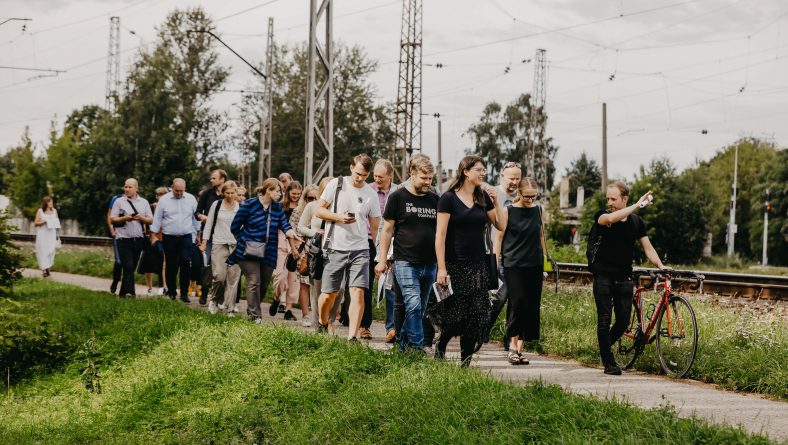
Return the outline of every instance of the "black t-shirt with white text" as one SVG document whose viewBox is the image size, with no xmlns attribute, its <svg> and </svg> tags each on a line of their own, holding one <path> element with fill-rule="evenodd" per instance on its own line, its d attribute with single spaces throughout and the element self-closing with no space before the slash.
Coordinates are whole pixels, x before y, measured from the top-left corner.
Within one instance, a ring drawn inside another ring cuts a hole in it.
<svg viewBox="0 0 788 445">
<path fill-rule="evenodd" d="M 644 221 L 636 214 L 629 215 L 625 221 L 620 221 L 607 226 L 598 224 L 599 217 L 607 212 L 603 210 L 594 214 L 594 222 L 596 226 L 597 234 L 601 235 L 601 242 L 594 261 L 594 273 L 622 277 L 629 276 L 632 272 L 632 265 L 634 253 L 634 243 L 647 235 Z"/>
<path fill-rule="evenodd" d="M 416 264 L 434 264 L 436 260 L 434 245 L 436 232 L 437 209 L 439 198 L 437 194 L 429 192 L 422 196 L 412 194 L 408 189 L 403 187 L 397 190 L 389 195 L 383 215 L 384 220 L 391 220 L 395 221 L 394 242 L 394 260 L 405 261 Z"/>
<path fill-rule="evenodd" d="M 495 208 L 488 194 L 484 192 L 485 206 L 475 203 L 470 208 L 464 204 L 454 191 L 449 190 L 441 196 L 438 205 L 438 212 L 448 213 L 450 217 L 447 229 L 445 247 L 445 259 L 451 261 L 477 261 L 484 260 L 486 254 L 485 239 L 485 231 L 488 220 L 487 212 Z"/>
</svg>

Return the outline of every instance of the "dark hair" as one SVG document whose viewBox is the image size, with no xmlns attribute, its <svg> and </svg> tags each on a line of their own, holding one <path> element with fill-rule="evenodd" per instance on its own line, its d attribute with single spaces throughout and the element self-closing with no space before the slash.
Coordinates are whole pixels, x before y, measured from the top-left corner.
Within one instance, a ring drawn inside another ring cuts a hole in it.
<svg viewBox="0 0 788 445">
<path fill-rule="evenodd" d="M 470 155 L 463 158 L 460 162 L 457 169 L 456 174 L 449 187 L 448 190 L 457 192 L 455 191 L 462 187 L 466 179 L 464 172 L 471 169 L 475 164 L 480 163 L 486 167 L 486 163 L 483 158 L 474 155 Z M 486 203 L 483 192 L 480 186 L 475 186 L 473 193 L 473 202 L 484 207 Z"/>
<path fill-rule="evenodd" d="M 52 202 L 52 198 L 50 196 L 46 196 L 42 198 L 41 207 L 42 211 L 46 211 L 47 209 L 47 204 L 51 202 Z"/>
<path fill-rule="evenodd" d="M 227 180 L 227 174 L 225 170 L 221 169 L 217 169 L 212 172 L 213 173 L 218 173 L 221 178 L 225 181 Z"/>
<path fill-rule="evenodd" d="M 358 154 L 353 159 L 353 166 L 361 164 L 367 172 L 371 172 L 373 169 L 373 160 L 369 155 L 365 154 Z"/>
</svg>

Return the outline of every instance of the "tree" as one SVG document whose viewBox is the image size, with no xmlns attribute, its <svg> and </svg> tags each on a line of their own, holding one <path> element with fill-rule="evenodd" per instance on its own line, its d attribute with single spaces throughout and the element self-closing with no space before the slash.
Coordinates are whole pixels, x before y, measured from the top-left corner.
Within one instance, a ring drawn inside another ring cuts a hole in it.
<svg viewBox="0 0 788 445">
<path fill-rule="evenodd" d="M 120 192 L 124 180 L 129 177 L 136 177 L 140 184 L 140 193 L 151 198 L 155 187 L 170 184 L 174 177 L 184 177 L 192 190 L 206 182 L 210 169 L 228 163 L 222 153 L 225 147 L 226 115 L 213 111 L 210 105 L 213 96 L 226 82 L 228 71 L 219 65 L 214 41 L 208 34 L 188 31 L 193 30 L 214 30 L 213 24 L 201 8 L 172 11 L 163 24 L 157 27 L 157 41 L 151 50 L 141 52 L 126 78 L 124 94 L 119 98 L 116 113 L 112 114 L 93 105 L 80 108 L 69 115 L 61 136 L 53 133 L 48 151 L 50 174 L 53 178 L 53 192 L 62 202 L 67 215 L 77 219 L 81 227 L 89 233 L 104 233 L 105 221 L 97 215 L 104 214 L 109 196 Z"/>
<path fill-rule="evenodd" d="M 751 216 L 750 223 L 750 248 L 756 259 L 762 251 L 763 235 L 763 218 L 765 191 L 769 190 L 771 196 L 770 203 L 773 209 L 769 214 L 768 239 L 768 249 L 767 253 L 769 264 L 788 266 L 788 149 L 781 149 L 776 154 L 776 160 L 765 167 L 763 181 L 754 188 L 750 212 Z"/>
<path fill-rule="evenodd" d="M 655 200 L 653 204 L 638 213 L 646 223 L 649 238 L 663 261 L 670 263 L 695 263 L 701 256 L 703 247 L 705 243 L 707 219 L 701 209 L 694 201 L 696 190 L 691 189 L 686 182 L 680 181 L 675 167 L 668 158 L 652 160 L 647 169 L 641 165 L 640 172 L 631 188 L 629 204 L 633 203 L 650 189 L 654 194 Z"/>
<path fill-rule="evenodd" d="M 29 128 L 26 128 L 19 146 L 10 149 L 9 156 L 13 165 L 11 178 L 8 191 L 12 202 L 26 218 L 33 219 L 43 197 L 49 193 L 44 173 L 43 161 L 35 155 L 32 141 L 29 136 Z"/>
<path fill-rule="evenodd" d="M 376 103 L 377 93 L 369 78 L 377 69 L 377 62 L 370 59 L 359 46 L 350 47 L 338 42 L 334 47 L 334 171 L 341 174 L 356 154 L 367 153 L 374 157 L 388 157 L 393 143 L 393 123 L 388 117 L 389 113 L 386 107 Z M 294 46 L 277 46 L 275 50 L 273 74 L 272 172 L 290 172 L 295 178 L 301 178 L 304 168 L 305 122 L 307 71 L 307 48 L 305 44 Z M 245 159 L 252 163 L 251 172 L 256 183 L 260 121 L 264 109 L 263 98 L 264 82 L 260 77 L 250 87 L 251 92 L 244 95 L 240 109 L 242 118 L 241 143 Z M 316 150 L 316 157 L 321 154 Z"/>
<path fill-rule="evenodd" d="M 576 202 L 577 188 L 581 186 L 584 188 L 586 198 L 601 188 L 601 169 L 595 160 L 588 158 L 585 152 L 582 152 L 580 157 L 570 163 L 570 167 L 566 169 L 566 175 L 569 179 L 569 199 L 570 205 Z"/>
<path fill-rule="evenodd" d="M 487 182 L 495 183 L 505 161 L 517 161 L 523 163 L 524 174 L 528 170 L 530 146 L 536 144 L 534 161 L 536 168 L 544 162 L 547 166 L 547 190 L 552 189 L 555 170 L 554 159 L 558 149 L 553 143 L 552 138 L 545 137 L 543 132 L 547 121 L 547 116 L 542 108 L 533 110 L 530 94 L 522 94 L 504 109 L 495 101 L 486 105 L 478 122 L 467 129 L 474 140 L 474 153 L 486 159 L 488 163 Z M 533 126 L 538 131 L 536 143 L 531 135 Z"/>
</svg>

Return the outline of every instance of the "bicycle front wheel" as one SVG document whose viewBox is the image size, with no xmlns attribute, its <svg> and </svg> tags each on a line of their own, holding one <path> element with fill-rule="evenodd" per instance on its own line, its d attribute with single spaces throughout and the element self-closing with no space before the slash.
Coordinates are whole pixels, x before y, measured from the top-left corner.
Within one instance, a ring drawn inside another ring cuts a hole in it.
<svg viewBox="0 0 788 445">
<path fill-rule="evenodd" d="M 624 369 L 630 369 L 634 364 L 643 349 L 641 328 L 638 321 L 638 308 L 634 301 L 629 324 L 627 328 L 619 340 L 614 343 L 611 348 L 616 362 Z"/>
<path fill-rule="evenodd" d="M 689 303 L 684 297 L 673 295 L 668 297 L 668 303 L 663 309 L 659 317 L 656 344 L 657 353 L 660 364 L 664 372 L 672 377 L 681 378 L 687 374 L 693 363 L 697 352 L 698 332 L 696 317 L 694 311 Z"/>
</svg>

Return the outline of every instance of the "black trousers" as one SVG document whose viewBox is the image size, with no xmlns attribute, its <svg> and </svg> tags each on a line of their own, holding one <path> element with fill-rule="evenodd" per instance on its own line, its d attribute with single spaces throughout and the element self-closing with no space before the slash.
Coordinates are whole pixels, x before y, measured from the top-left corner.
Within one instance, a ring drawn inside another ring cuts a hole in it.
<svg viewBox="0 0 788 445">
<path fill-rule="evenodd" d="M 176 295 L 176 277 L 180 277 L 179 284 L 182 299 L 188 298 L 188 290 L 190 275 L 190 261 L 195 247 L 190 234 L 184 235 L 171 235 L 163 234 L 163 244 L 166 263 L 166 280 L 168 287 L 168 294 L 173 300 Z"/>
<path fill-rule="evenodd" d="M 144 247 L 143 243 L 145 242 L 144 238 L 119 238 L 117 241 L 122 273 L 122 278 L 119 296 L 136 296 L 135 291 L 135 285 L 134 276 L 140 256 Z"/>
<path fill-rule="evenodd" d="M 507 312 L 506 335 L 507 340 L 513 337 L 518 337 L 524 341 L 540 340 L 540 313 L 543 276 L 543 266 L 535 267 L 504 267 L 504 276 L 508 291 L 509 308 Z"/>
<path fill-rule="evenodd" d="M 373 317 L 372 316 L 372 298 L 375 281 L 374 280 L 375 274 L 374 269 L 377 263 L 373 260 L 376 258 L 376 249 L 372 240 L 368 240 L 370 260 L 369 263 L 369 281 L 368 286 L 364 291 L 364 309 L 361 321 L 360 327 L 368 329 L 371 327 Z"/>
<path fill-rule="evenodd" d="M 614 361 L 610 346 L 622 336 L 629 324 L 633 303 L 633 294 L 634 288 L 633 281 L 629 277 L 617 279 L 606 275 L 594 274 L 593 291 L 597 312 L 597 335 L 601 360 L 604 365 Z M 612 312 L 615 312 L 615 323 L 611 326 Z"/>
<path fill-rule="evenodd" d="M 502 285 L 494 295 L 491 310 L 489 323 L 483 340 L 485 343 L 489 341 L 491 332 L 503 308 L 506 304 L 508 297 L 508 286 L 505 278 Z M 505 272 L 502 263 L 499 258 L 498 271 L 500 277 L 505 277 Z M 509 340 L 504 337 L 503 342 L 505 349 L 508 348 Z M 507 308 L 507 316 L 506 323 L 509 324 L 509 311 Z"/>
</svg>

